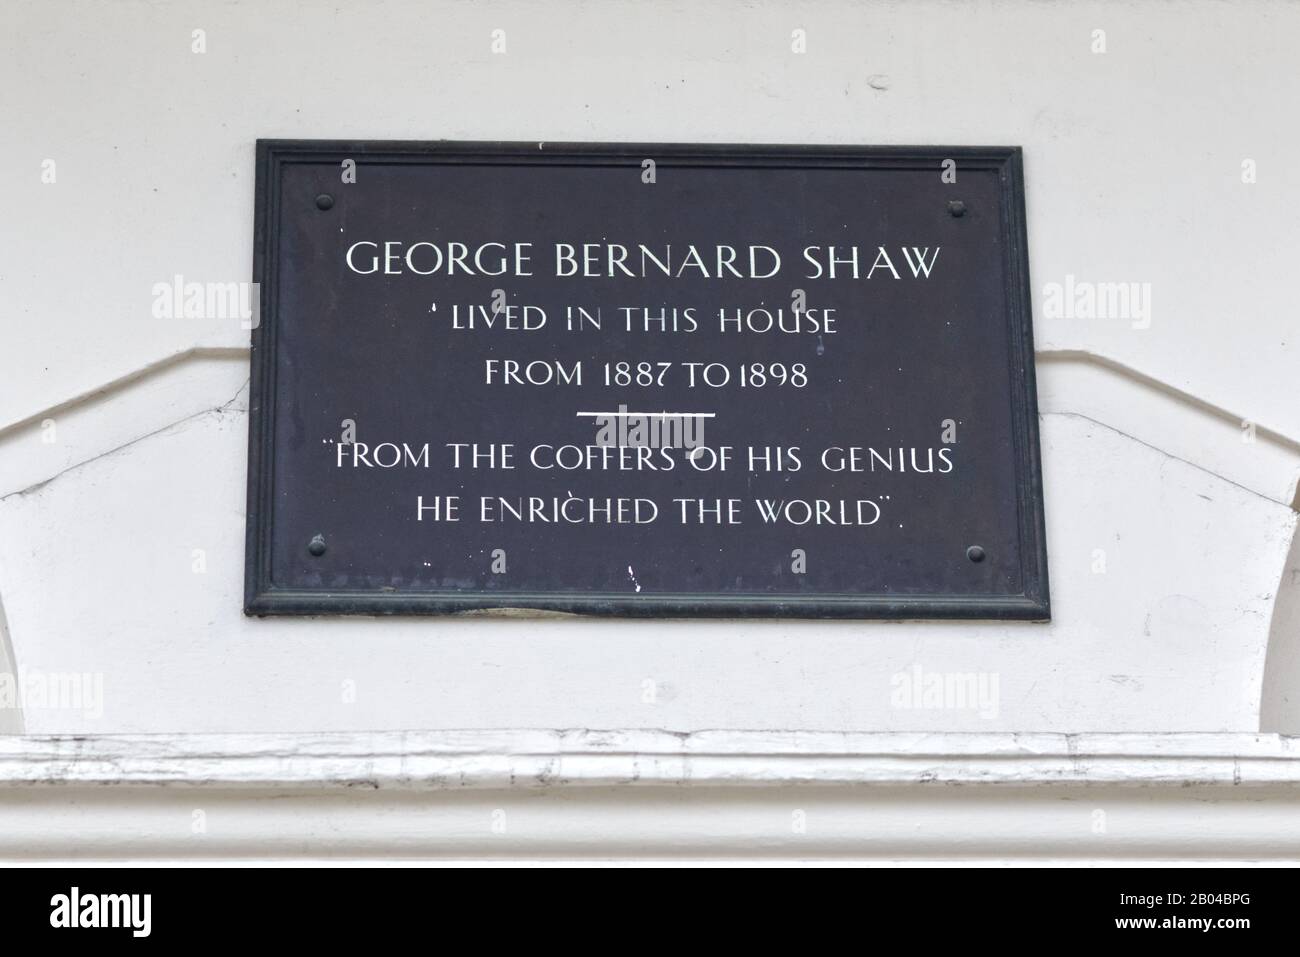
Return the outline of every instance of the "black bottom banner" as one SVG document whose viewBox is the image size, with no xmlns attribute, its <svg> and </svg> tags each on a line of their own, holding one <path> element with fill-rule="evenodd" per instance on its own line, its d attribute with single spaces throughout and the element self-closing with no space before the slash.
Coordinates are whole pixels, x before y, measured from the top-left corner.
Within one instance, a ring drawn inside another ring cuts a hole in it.
<svg viewBox="0 0 1300 957">
<path fill-rule="evenodd" d="M 484 875 L 482 885 L 461 875 L 455 885 L 418 867 L 128 867 L 74 867 L 0 868 L 7 943 L 74 937 L 78 944 L 226 943 L 351 945 L 411 938 L 441 925 L 441 933 L 489 931 L 499 945 L 503 931 L 599 942 L 616 923 L 624 933 L 677 933 L 682 904 L 689 902 L 695 923 L 742 930 L 746 914 L 765 937 L 777 921 L 788 930 L 829 931 L 851 916 L 860 934 L 912 937 L 920 927 L 927 943 L 1008 942 L 1033 932 L 1040 941 L 1128 940 L 1177 947 L 1200 941 L 1230 948 L 1263 934 L 1277 940 L 1293 926 L 1293 872 L 1287 869 L 1187 868 L 900 868 L 871 871 L 853 888 L 780 887 L 771 875 L 764 886 L 745 887 L 745 874 L 732 875 L 732 886 L 720 897 L 715 884 L 692 889 L 688 873 L 656 904 L 654 894 L 575 896 L 580 887 L 538 886 L 534 880 L 512 889 L 505 874 Z M 754 907 L 744 905 L 746 895 L 755 895 Z"/>
</svg>

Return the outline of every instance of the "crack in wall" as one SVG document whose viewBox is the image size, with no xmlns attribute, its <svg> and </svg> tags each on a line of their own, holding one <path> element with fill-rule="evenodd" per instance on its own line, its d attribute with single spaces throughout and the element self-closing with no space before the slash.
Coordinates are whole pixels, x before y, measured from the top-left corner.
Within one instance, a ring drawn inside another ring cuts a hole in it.
<svg viewBox="0 0 1300 957">
<path fill-rule="evenodd" d="M 249 387 L 251 378 L 245 380 L 232 398 L 216 406 L 190 414 L 113 448 L 67 466 L 48 478 L 0 497 L 0 503 L 12 498 L 29 496 L 39 491 L 62 476 L 107 457 L 113 456 L 149 439 L 182 425 L 213 414 L 222 415 L 229 411 Z"/>
<path fill-rule="evenodd" d="M 64 468 L 49 478 L 22 489 L 0 497 L 0 503 L 12 498 L 25 496 L 35 493 L 64 475 L 82 468 L 98 460 L 118 454 L 144 441 L 190 422 L 212 415 L 223 415 L 230 411 L 249 387 L 250 379 L 246 379 L 231 399 L 216 406 L 185 416 L 166 425 L 116 447 Z M 5 612 L 2 595 L 0 595 L 0 673 L 18 677 L 17 661 Z M 21 706 L 16 703 L 13 707 L 0 707 L 0 734 L 23 734 L 24 722 Z"/>
<path fill-rule="evenodd" d="M 1271 496 L 1241 484 L 1212 469 L 1169 452 L 1131 434 L 1083 413 L 1075 412 L 1057 411 L 1048 413 L 1040 413 L 1041 416 L 1055 415 L 1081 419 L 1119 435 L 1172 460 L 1179 462 L 1206 474 L 1213 476 L 1230 485 L 1266 501 L 1299 511 L 1293 503 L 1289 503 L 1284 499 Z"/>
</svg>

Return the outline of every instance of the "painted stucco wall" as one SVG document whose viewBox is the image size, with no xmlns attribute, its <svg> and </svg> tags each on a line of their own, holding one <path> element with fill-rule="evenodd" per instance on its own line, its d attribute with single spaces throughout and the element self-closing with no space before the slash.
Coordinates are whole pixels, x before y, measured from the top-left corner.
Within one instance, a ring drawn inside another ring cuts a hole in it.
<svg viewBox="0 0 1300 957">
<path fill-rule="evenodd" d="M 0 673 L 102 676 L 102 707 L 26 706 L 20 722 L 30 732 L 291 731 L 475 727 L 1039 731 L 1238 731 L 1275 730 L 1296 729 L 1296 487 L 1300 469 L 1300 347 L 1292 265 L 1300 251 L 1288 162 L 1300 149 L 1300 128 L 1284 119 L 1300 92 L 1294 54 L 1300 7 L 1278 3 L 633 3 L 111 4 L 0 3 L 0 604 Z M 1022 145 L 1025 157 L 1054 622 L 1041 624 L 384 620 L 250 620 L 241 616 L 248 334 L 237 322 L 151 319 L 152 285 L 173 278 L 226 282 L 251 279 L 254 142 L 258 137 Z M 1049 284 L 1149 283 L 1150 314 L 1104 319 L 1054 317 Z M 975 675 L 992 694 L 973 706 L 900 707 L 899 687 L 920 675 Z M 16 709 L 0 709 L 0 731 L 20 727 Z M 505 53 L 492 53 L 493 31 L 504 31 Z"/>
</svg>

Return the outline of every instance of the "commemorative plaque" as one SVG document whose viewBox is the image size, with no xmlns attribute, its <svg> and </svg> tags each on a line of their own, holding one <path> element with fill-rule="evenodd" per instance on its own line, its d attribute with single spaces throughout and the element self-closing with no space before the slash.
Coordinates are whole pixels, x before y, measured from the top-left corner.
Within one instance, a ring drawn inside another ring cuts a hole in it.
<svg viewBox="0 0 1300 957">
<path fill-rule="evenodd" d="M 255 280 L 260 284 L 260 321 L 253 333 L 245 605 L 248 615 L 533 612 L 686 617 L 1049 618 L 1021 164 L 1019 149 L 261 141 L 258 147 Z"/>
</svg>

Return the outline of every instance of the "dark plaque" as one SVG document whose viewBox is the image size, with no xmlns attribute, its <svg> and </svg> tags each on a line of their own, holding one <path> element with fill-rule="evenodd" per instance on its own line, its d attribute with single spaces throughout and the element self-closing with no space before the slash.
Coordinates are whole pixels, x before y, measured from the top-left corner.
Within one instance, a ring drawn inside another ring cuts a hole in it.
<svg viewBox="0 0 1300 957">
<path fill-rule="evenodd" d="M 260 142 L 258 149 L 255 279 L 260 285 L 261 325 L 253 332 L 246 591 L 247 614 L 409 614 L 504 609 L 652 616 L 1049 619 L 1021 163 L 1019 149 L 343 142 Z"/>
</svg>

